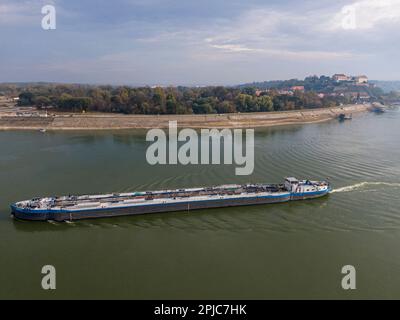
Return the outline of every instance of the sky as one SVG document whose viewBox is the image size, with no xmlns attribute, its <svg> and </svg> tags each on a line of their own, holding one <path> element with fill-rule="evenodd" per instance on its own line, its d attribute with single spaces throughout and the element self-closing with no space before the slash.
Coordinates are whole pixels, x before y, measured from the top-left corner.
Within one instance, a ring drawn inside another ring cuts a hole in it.
<svg viewBox="0 0 400 320">
<path fill-rule="evenodd" d="M 312 0 L 100 0 L 0 0 L 0 82 L 28 82 L 33 81 L 130 85 L 231 85 L 258 81 L 303 78 L 309 75 L 332 75 L 337 72 L 355 75 L 366 74 L 370 79 L 383 80 L 400 80 L 400 64 L 398 59 L 400 46 L 400 0 Z M 53 5 L 56 11 L 56 29 L 44 31 L 41 20 L 46 16 L 41 11 L 44 5 Z"/>
</svg>

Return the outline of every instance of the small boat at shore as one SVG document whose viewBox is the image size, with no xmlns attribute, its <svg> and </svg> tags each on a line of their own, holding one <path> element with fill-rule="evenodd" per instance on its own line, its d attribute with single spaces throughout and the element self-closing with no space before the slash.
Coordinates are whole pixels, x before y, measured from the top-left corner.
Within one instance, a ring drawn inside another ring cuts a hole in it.
<svg viewBox="0 0 400 320">
<path fill-rule="evenodd" d="M 373 103 L 371 108 L 370 111 L 371 111 L 378 114 L 385 113 L 386 110 L 384 105 L 377 103 Z"/>
<path fill-rule="evenodd" d="M 70 221 L 82 219 L 123 216 L 151 213 L 157 213 L 179 211 L 188 211 L 202 209 L 267 204 L 309 199 L 321 197 L 327 195 L 331 190 L 330 184 L 325 181 L 298 180 L 294 178 L 286 178 L 283 184 L 261 184 L 227 185 L 208 187 L 153 191 L 97 195 L 69 196 L 36 198 L 11 204 L 12 215 L 17 219 L 44 221 L 50 220 L 57 221 Z"/>
<path fill-rule="evenodd" d="M 340 115 L 339 113 L 338 120 L 341 121 L 352 120 L 352 114 L 350 114 L 346 115 L 345 113 L 341 113 Z"/>
</svg>

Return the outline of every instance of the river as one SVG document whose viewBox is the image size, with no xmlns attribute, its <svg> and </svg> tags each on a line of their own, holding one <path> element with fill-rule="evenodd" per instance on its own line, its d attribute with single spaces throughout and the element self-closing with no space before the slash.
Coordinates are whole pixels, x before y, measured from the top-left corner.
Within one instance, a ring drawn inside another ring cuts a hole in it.
<svg viewBox="0 0 400 320">
<path fill-rule="evenodd" d="M 0 139 L 0 298 L 49 298 L 208 299 L 325 298 L 332 299 L 365 298 L 400 298 L 400 149 L 400 110 L 393 109 L 381 115 L 370 113 L 358 114 L 350 121 L 313 124 L 257 130 L 255 137 L 255 170 L 251 176 L 236 176 L 233 165 L 188 165 L 150 166 L 145 159 L 147 143 L 142 132 L 126 131 L 92 131 L 70 132 L 1 131 Z M 263 182 L 280 183 L 285 176 L 316 179 L 329 179 L 335 189 L 328 197 L 314 200 L 268 205 L 92 220 L 64 223 L 15 221 L 10 216 L 9 204 L 36 196 L 136 191 L 232 183 Z M 41 288 L 41 268 L 45 265 L 55 265 L 57 289 L 46 291 Z M 352 264 L 356 270 L 357 290 L 343 290 L 341 268 Z"/>
</svg>

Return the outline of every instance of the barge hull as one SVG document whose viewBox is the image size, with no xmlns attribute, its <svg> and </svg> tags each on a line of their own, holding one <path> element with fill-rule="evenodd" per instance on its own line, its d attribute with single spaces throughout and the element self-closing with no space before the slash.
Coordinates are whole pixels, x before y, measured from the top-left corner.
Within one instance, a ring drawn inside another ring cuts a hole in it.
<svg viewBox="0 0 400 320">
<path fill-rule="evenodd" d="M 299 180 L 293 177 L 285 178 L 284 184 L 262 184 L 226 185 L 209 187 L 139 192 L 115 194 L 92 195 L 34 198 L 30 200 L 21 201 L 11 205 L 12 213 L 17 219 L 43 221 L 49 220 L 58 221 L 69 221 L 85 219 L 123 216 L 182 211 L 188 212 L 193 210 L 267 204 L 318 198 L 327 195 L 331 190 L 330 183 L 322 181 Z"/>
<path fill-rule="evenodd" d="M 230 207 L 278 203 L 290 201 L 290 194 L 277 197 L 260 197 L 245 199 L 226 199 L 207 201 L 199 201 L 165 204 L 147 205 L 113 209 L 96 209 L 92 210 L 53 212 L 49 211 L 45 212 L 30 212 L 26 210 L 13 207 L 12 212 L 15 218 L 19 219 L 28 220 L 44 221 L 49 220 L 60 221 L 69 221 L 86 219 L 112 217 L 157 213 L 184 211 L 189 211 L 203 209 Z"/>
</svg>

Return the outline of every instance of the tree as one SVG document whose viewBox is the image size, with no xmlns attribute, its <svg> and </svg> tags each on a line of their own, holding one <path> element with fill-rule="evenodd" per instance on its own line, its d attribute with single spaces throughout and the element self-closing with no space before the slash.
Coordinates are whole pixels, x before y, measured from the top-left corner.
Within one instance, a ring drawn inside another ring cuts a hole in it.
<svg viewBox="0 0 400 320">
<path fill-rule="evenodd" d="M 264 95 L 257 98 L 257 103 L 259 111 L 260 111 L 264 112 L 273 111 L 273 103 L 271 97 Z"/>
<path fill-rule="evenodd" d="M 233 102 L 231 101 L 223 101 L 218 104 L 217 109 L 218 113 L 234 113 L 236 112 L 236 108 Z"/>
<path fill-rule="evenodd" d="M 46 107 L 52 104 L 50 98 L 43 96 L 37 96 L 32 99 L 36 107 L 41 108 Z"/>
<path fill-rule="evenodd" d="M 166 100 L 165 93 L 163 89 L 163 88 L 158 87 L 156 88 L 155 88 L 153 96 L 154 110 L 157 113 L 161 114 L 165 114 L 166 112 Z"/>
<path fill-rule="evenodd" d="M 177 112 L 177 102 L 175 96 L 171 93 L 170 92 L 167 96 L 166 101 L 166 112 L 169 114 L 176 114 Z"/>
<path fill-rule="evenodd" d="M 33 105 L 33 100 L 34 96 L 33 93 L 29 92 L 22 92 L 19 96 L 18 105 L 22 106 Z"/>
</svg>

